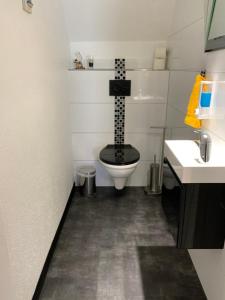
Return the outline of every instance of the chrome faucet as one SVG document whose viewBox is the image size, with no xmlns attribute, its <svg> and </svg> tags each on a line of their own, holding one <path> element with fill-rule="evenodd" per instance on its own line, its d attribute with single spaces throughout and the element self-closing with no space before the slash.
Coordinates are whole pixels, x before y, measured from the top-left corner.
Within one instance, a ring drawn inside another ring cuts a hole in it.
<svg viewBox="0 0 225 300">
<path fill-rule="evenodd" d="M 200 151 L 200 155 L 203 161 L 205 162 L 209 162 L 210 158 L 211 150 L 211 145 L 212 143 L 210 135 L 206 132 L 199 130 L 193 132 L 200 134 L 200 138 L 198 142 L 199 147 Z"/>
</svg>

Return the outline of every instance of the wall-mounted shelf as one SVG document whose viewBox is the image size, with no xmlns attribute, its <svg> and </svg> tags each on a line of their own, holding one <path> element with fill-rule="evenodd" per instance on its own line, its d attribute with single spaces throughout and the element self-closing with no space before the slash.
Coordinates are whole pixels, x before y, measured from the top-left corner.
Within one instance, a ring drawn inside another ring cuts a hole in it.
<svg viewBox="0 0 225 300">
<path fill-rule="evenodd" d="M 85 72 L 92 71 L 90 72 L 97 71 L 115 71 L 115 69 L 113 68 L 101 68 L 85 69 L 81 69 L 69 68 L 68 71 L 72 71 L 83 72 L 87 71 Z M 127 68 L 126 71 L 139 71 L 143 72 L 154 71 L 160 72 L 158 71 L 169 71 L 167 70 L 154 70 L 150 68 Z"/>
</svg>

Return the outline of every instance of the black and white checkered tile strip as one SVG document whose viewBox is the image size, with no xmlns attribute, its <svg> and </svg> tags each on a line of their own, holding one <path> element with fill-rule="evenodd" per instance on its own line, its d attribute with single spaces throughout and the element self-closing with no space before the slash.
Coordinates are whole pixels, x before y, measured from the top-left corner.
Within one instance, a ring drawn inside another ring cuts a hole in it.
<svg viewBox="0 0 225 300">
<path fill-rule="evenodd" d="M 115 144 L 124 144 L 124 138 L 125 118 L 125 97 L 115 97 L 115 135 L 114 141 L 115 139 Z M 124 80 L 126 79 L 125 60 L 126 59 L 115 59 L 115 79 L 118 80 Z"/>
</svg>

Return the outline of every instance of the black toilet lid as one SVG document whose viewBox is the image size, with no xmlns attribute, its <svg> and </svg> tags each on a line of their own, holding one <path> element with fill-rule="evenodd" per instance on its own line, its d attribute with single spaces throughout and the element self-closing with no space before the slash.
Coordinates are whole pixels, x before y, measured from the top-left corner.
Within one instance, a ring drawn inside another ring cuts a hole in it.
<svg viewBox="0 0 225 300">
<path fill-rule="evenodd" d="M 140 154 L 135 148 L 130 145 L 107 145 L 100 153 L 100 160 L 107 164 L 116 165 L 127 165 L 135 163 L 140 160 Z"/>
</svg>

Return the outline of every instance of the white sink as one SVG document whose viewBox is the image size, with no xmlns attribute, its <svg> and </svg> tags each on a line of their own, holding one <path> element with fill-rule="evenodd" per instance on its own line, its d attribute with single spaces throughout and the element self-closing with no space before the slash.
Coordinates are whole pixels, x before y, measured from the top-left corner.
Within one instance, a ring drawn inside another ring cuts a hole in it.
<svg viewBox="0 0 225 300">
<path fill-rule="evenodd" d="M 225 156 L 224 152 L 220 154 L 215 155 L 211 157 L 209 162 L 206 163 L 202 161 L 198 145 L 194 141 L 190 140 L 165 140 L 165 154 L 175 172 L 182 183 L 225 183 Z"/>
</svg>

